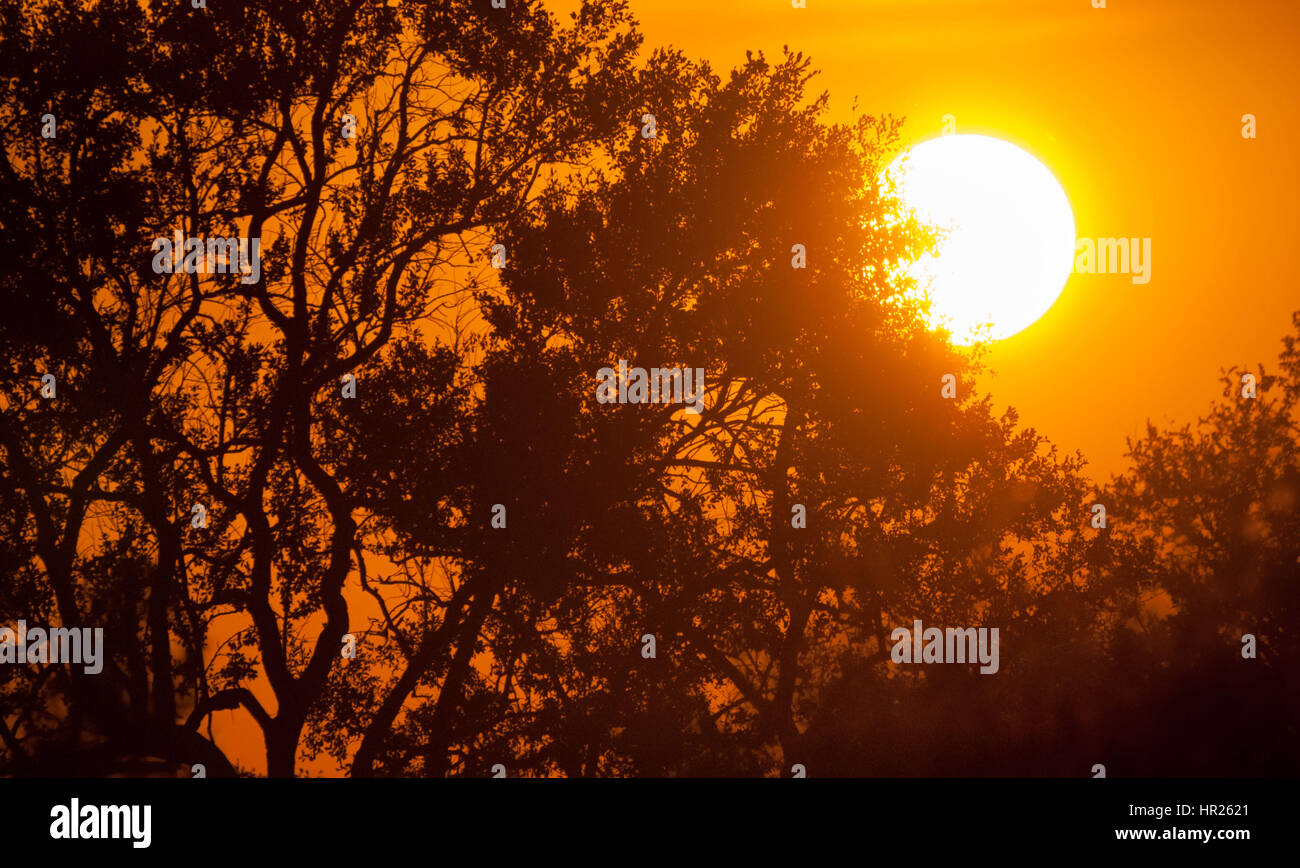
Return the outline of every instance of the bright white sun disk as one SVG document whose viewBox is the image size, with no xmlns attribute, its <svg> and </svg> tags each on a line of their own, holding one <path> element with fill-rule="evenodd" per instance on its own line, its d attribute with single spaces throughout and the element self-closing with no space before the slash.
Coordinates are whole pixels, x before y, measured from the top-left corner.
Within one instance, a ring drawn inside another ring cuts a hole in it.
<svg viewBox="0 0 1300 868">
<path fill-rule="evenodd" d="M 1052 173 L 1032 155 L 1007 142 L 983 135 L 948 135 L 921 143 L 895 160 L 888 169 L 904 202 L 924 222 L 936 224 L 945 234 L 934 255 L 926 255 L 907 269 L 932 299 L 930 325 L 947 325 L 956 344 L 973 344 L 981 327 L 989 324 L 988 338 L 995 340 L 1011 336 L 1035 322 L 1054 304 L 1073 268 L 1075 248 L 1074 219 L 1067 197 Z"/>
</svg>

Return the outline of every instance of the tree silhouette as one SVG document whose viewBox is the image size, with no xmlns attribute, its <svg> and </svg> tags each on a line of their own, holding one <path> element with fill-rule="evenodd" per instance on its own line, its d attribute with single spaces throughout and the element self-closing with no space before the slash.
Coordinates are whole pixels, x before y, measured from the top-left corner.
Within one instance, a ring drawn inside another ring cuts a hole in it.
<svg viewBox="0 0 1300 868">
<path fill-rule="evenodd" d="M 1300 688 L 1292 661 L 1299 650 L 1294 628 L 1300 596 L 1300 430 L 1296 399 L 1300 386 L 1296 335 L 1285 336 L 1278 374 L 1267 374 L 1264 367 L 1225 370 L 1223 398 L 1195 423 L 1163 431 L 1149 426 L 1146 435 L 1129 444 L 1133 468 L 1113 481 L 1112 490 L 1125 531 L 1145 557 L 1123 564 L 1146 595 L 1156 601 L 1142 621 L 1142 644 L 1128 647 L 1121 664 L 1137 671 L 1129 679 L 1128 705 L 1143 708 L 1145 721 L 1135 727 L 1129 751 L 1151 753 L 1150 742 L 1161 746 L 1156 756 L 1147 759 L 1158 774 L 1293 774 L 1300 765 L 1296 725 Z M 1253 639 L 1253 656 L 1243 640 L 1248 633 Z M 1292 319 L 1300 331 L 1299 312 Z M 1143 660 L 1154 655 L 1160 665 Z"/>
<path fill-rule="evenodd" d="M 68 624 L 110 623 L 115 651 L 110 673 L 94 680 L 51 667 L 14 695 L 14 713 L 45 719 L 55 690 L 72 711 L 7 732 L 12 762 L 26 762 L 46 739 L 62 743 L 51 762 L 86 773 L 89 759 L 66 749 L 99 741 L 110 755 L 144 753 L 231 770 L 198 729 L 212 711 L 242 706 L 264 730 L 270 774 L 291 775 L 304 722 L 325 688 L 349 622 L 345 586 L 360 533 L 353 510 L 361 505 L 324 457 L 338 438 L 312 423 L 347 374 L 359 379 L 397 335 L 411 332 L 449 293 L 445 269 L 465 265 L 466 238 L 526 210 L 544 171 L 582 163 L 594 143 L 625 126 L 629 59 L 638 41 L 620 4 L 590 4 L 564 29 L 537 4 L 513 4 L 508 19 L 489 19 L 485 4 L 265 3 L 203 11 L 122 2 L 71 12 L 54 4 L 8 9 L 4 21 L 7 116 L 24 119 L 6 128 L 4 246 L 18 266 L 5 276 L 7 359 L 3 435 L 8 516 L 23 542 L 7 555 L 20 590 L 9 613 Z M 182 235 L 263 237 L 264 269 L 255 283 L 220 274 L 154 274 L 148 264 L 151 241 Z M 59 398 L 42 402 L 30 384 L 45 372 L 55 374 Z M 261 674 L 276 703 L 272 714 L 249 685 Z M 48 112 L 59 120 L 55 138 L 37 136 L 37 119 Z M 208 528 L 190 528 L 190 504 L 206 507 Z M 87 52 L 104 59 L 88 77 L 75 59 Z M 213 636 L 216 619 L 242 628 Z"/>
<path fill-rule="evenodd" d="M 896 125 L 867 118 L 852 127 L 822 125 L 823 98 L 802 105 L 809 63 L 795 55 L 774 66 L 754 56 L 726 82 L 674 55 L 659 55 L 646 67 L 652 93 L 679 95 L 658 111 L 660 136 L 630 140 L 600 181 L 574 180 L 551 191 L 535 221 L 512 230 L 504 298 L 485 301 L 492 335 L 474 435 L 493 457 L 471 465 L 482 505 L 508 490 L 508 512 L 524 519 L 499 536 L 500 604 L 487 626 L 478 707 L 485 716 L 458 748 L 467 769 L 484 769 L 498 756 L 541 773 L 772 773 L 811 752 L 804 737 L 829 692 L 846 678 L 887 668 L 890 627 L 917 617 L 941 623 L 1012 623 L 1026 604 L 1069 610 L 1049 626 L 1086 630 L 1086 603 L 1066 604 L 1076 574 L 1046 580 L 1046 566 L 1084 556 L 1085 490 L 1076 459 L 1060 459 L 1032 432 L 1017 431 L 1014 415 L 996 420 L 969 387 L 972 363 L 923 326 L 888 265 L 927 240 L 915 225 L 902 221 L 877 180 Z M 649 365 L 702 366 L 710 375 L 708 409 L 696 419 L 675 405 L 603 405 L 594 400 L 594 373 L 621 358 Z M 788 252 L 796 239 L 816 239 L 809 269 L 793 269 Z M 946 401 L 939 386 L 946 371 L 962 375 L 963 400 Z M 1054 533 L 1068 537 L 1037 552 L 1015 549 Z M 638 654 L 642 635 L 655 635 L 659 655 L 649 660 Z M 414 748 L 389 768 L 418 772 Z M 411 740 L 417 744 L 429 721 L 413 712 Z M 526 648 L 536 675 L 512 674 Z M 806 508 L 808 527 L 791 526 L 795 503 Z M 668 76 L 695 86 L 665 86 Z"/>
</svg>

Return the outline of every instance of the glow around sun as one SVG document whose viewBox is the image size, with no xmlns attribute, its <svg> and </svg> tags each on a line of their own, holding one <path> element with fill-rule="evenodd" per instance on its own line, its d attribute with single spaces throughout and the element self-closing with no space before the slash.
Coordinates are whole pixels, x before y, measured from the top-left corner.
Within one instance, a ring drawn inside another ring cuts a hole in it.
<svg viewBox="0 0 1300 868">
<path fill-rule="evenodd" d="M 1074 217 L 1064 190 L 1049 170 L 1033 156 L 1009 142 L 983 135 L 948 135 L 921 143 L 895 160 L 886 171 L 896 184 L 903 201 L 924 222 L 935 224 L 944 232 L 934 254 L 925 256 L 906 268 L 932 300 L 930 325 L 949 327 L 954 343 L 968 345 L 980 337 L 981 326 L 990 326 L 984 336 L 995 341 L 1015 334 L 1038 320 L 1057 300 L 1073 268 L 1075 247 Z"/>
</svg>

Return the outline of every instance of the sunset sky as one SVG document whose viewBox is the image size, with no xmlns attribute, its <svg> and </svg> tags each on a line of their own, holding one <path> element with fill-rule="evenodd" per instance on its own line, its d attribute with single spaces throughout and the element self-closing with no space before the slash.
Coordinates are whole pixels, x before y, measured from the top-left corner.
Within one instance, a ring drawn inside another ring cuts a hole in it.
<svg viewBox="0 0 1300 868">
<path fill-rule="evenodd" d="M 1122 779 L 1244 781 L 1300 775 L 1300 294 L 1295 283 L 1300 0 L 413 0 L 66 4 L 30 0 L 0 14 L 4 99 L 0 304 L 0 665 L 0 776 L 51 780 L 151 777 Z M 1205 790 L 1199 805 L 1237 806 Z"/>
<path fill-rule="evenodd" d="M 906 117 L 905 134 L 913 142 L 939 135 L 945 113 L 955 116 L 957 133 L 980 133 L 1006 139 L 1033 153 L 1052 170 L 1070 198 L 1079 237 L 1151 237 L 1153 263 L 1150 283 L 1137 286 L 1128 275 L 1073 275 L 1053 310 L 1026 331 L 993 346 L 984 387 L 1063 448 L 1084 450 L 1093 474 L 1102 478 L 1122 468 L 1125 437 L 1141 433 L 1148 418 L 1160 425 L 1193 420 L 1220 393 L 1219 368 L 1272 361 L 1300 300 L 1293 281 L 1298 223 L 1292 199 L 1300 177 L 1293 159 L 1297 130 L 1291 91 L 1300 74 L 1294 47 L 1300 34 L 1300 6 L 1284 0 L 1109 0 L 1105 9 L 1093 9 L 1090 0 L 809 0 L 806 9 L 792 9 L 788 0 L 740 0 L 728 4 L 682 0 L 641 0 L 632 4 L 650 46 L 672 44 L 726 72 L 743 60 L 747 48 L 778 58 L 783 44 L 810 55 L 820 73 L 812 88 L 830 91 L 832 118 L 848 119 L 855 96 L 862 112 Z M 1258 119 L 1257 139 L 1243 139 L 1241 117 L 1250 112 Z"/>
</svg>

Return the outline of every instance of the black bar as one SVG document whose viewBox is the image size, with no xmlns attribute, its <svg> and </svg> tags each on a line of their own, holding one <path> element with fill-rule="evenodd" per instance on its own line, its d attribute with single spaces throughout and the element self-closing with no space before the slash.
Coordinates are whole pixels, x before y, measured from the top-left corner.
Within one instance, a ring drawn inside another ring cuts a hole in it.
<svg viewBox="0 0 1300 868">
<path fill-rule="evenodd" d="M 2 784 L 6 808 L 0 830 L 6 854 L 98 853 L 129 858 L 148 856 L 291 854 L 398 853 L 427 848 L 440 862 L 455 853 L 531 858 L 541 852 L 607 854 L 609 863 L 710 852 L 761 857 L 785 850 L 798 854 L 858 853 L 864 861 L 889 853 L 904 855 L 944 851 L 1028 856 L 1102 850 L 1182 858 L 1195 851 L 1230 856 L 1250 847 L 1287 847 L 1292 833 L 1284 826 L 1294 809 L 1293 780 L 1120 779 L 811 779 L 801 780 L 493 780 L 185 779 L 9 780 Z M 51 838 L 51 812 L 76 798 L 82 811 L 89 805 L 150 805 L 149 847 L 135 848 L 129 838 L 97 840 Z M 1190 829 L 1249 835 L 1248 839 L 1176 837 Z M 1156 840 L 1118 839 L 1143 830 L 1155 830 Z"/>
</svg>

